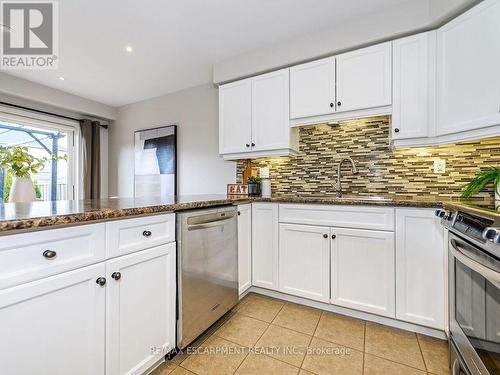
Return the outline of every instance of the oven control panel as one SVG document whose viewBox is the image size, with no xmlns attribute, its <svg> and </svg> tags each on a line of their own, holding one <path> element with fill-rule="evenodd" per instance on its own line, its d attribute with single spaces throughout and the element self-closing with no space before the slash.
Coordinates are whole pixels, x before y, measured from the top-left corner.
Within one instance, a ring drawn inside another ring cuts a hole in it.
<svg viewBox="0 0 500 375">
<path fill-rule="evenodd" d="M 479 216 L 464 212 L 458 211 L 455 216 L 453 221 L 451 227 L 460 233 L 466 236 L 474 239 L 483 243 L 489 240 L 495 241 L 495 238 L 497 238 L 497 233 L 494 233 L 495 228 L 491 228 L 491 226 L 494 222 L 493 220 Z M 489 237 L 494 236 L 491 238 Z"/>
</svg>

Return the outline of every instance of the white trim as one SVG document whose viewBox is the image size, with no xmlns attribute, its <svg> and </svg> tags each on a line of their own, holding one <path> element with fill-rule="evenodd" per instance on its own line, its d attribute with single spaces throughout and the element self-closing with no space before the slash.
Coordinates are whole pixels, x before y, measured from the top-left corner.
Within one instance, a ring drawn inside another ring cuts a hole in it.
<svg viewBox="0 0 500 375">
<path fill-rule="evenodd" d="M 280 149 L 265 151 L 265 150 L 252 152 L 236 153 L 222 154 L 223 160 L 232 160 L 249 159 L 262 157 L 291 156 L 297 156 L 298 152 L 290 148 Z"/>
<path fill-rule="evenodd" d="M 404 147 L 435 146 L 445 144 L 455 143 L 465 141 L 476 140 L 489 137 L 497 137 L 500 133 L 500 125 L 484 128 L 461 132 L 433 137 L 428 137 L 404 139 L 393 140 L 393 145 L 395 148 Z"/>
<path fill-rule="evenodd" d="M 335 313 L 385 325 L 388 326 L 422 334 L 442 339 L 448 339 L 444 331 L 439 330 L 397 320 L 351 309 L 320 302 L 313 301 L 305 298 L 294 296 L 279 292 L 258 287 L 253 286 L 246 292 L 248 293 L 252 292 L 287 301 Z"/>
<path fill-rule="evenodd" d="M 308 125 L 313 125 L 342 120 L 352 120 L 362 118 L 385 115 L 392 115 L 392 105 L 385 106 L 365 109 L 342 112 L 337 112 L 329 114 L 324 115 L 301 118 L 293 119 L 290 120 L 290 127 L 296 127 Z"/>
<path fill-rule="evenodd" d="M 31 124 L 35 126 L 42 126 L 46 128 L 51 126 L 52 123 L 55 129 L 59 129 L 62 127 L 74 128 L 79 126 L 79 122 L 75 120 L 71 120 L 56 116 L 52 116 L 35 112 L 35 111 L 26 110 L 12 107 L 0 104 L 0 115 L 2 119 L 5 119 L 5 121 L 14 122 L 22 122 L 27 124 Z"/>
</svg>

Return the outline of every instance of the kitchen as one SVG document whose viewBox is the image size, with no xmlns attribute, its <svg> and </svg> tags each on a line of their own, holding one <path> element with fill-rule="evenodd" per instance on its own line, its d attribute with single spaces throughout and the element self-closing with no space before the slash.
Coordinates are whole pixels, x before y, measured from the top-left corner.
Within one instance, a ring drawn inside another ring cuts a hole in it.
<svg viewBox="0 0 500 375">
<path fill-rule="evenodd" d="M 109 4 L 45 1 L 47 7 L 2 2 L 3 58 L 12 54 L 20 61 L 30 54 L 12 50 L 25 26 L 18 16 L 28 5 L 51 21 L 51 44 L 37 28 L 26 30 L 57 55 L 57 67 L 17 68 L 3 64 L 0 74 L 0 190 L 5 202 L 0 205 L 0 373 L 10 374 L 306 374 L 500 374 L 500 0 L 403 1 L 369 0 L 357 3 L 314 0 L 315 7 L 299 1 L 206 4 L 195 0 L 161 5 L 149 0 L 139 8 L 133 1 Z M 131 26 L 138 15 L 147 20 L 141 29 Z M 41 59 L 47 58 L 39 48 L 34 48 Z M 89 29 L 88 16 L 97 21 Z"/>
</svg>

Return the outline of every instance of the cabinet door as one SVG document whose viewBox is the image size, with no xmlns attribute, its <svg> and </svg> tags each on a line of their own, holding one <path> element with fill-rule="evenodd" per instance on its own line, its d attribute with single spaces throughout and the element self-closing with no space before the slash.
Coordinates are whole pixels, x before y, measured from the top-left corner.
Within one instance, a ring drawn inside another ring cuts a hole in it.
<svg viewBox="0 0 500 375">
<path fill-rule="evenodd" d="M 278 204 L 270 203 L 252 203 L 252 285 L 269 289 L 278 290 Z"/>
<path fill-rule="evenodd" d="M 337 103 L 337 111 L 347 111 L 377 107 L 391 104 L 391 42 L 388 42 L 342 54 L 336 57 Z"/>
<path fill-rule="evenodd" d="M 252 241 L 252 217 L 251 204 L 238 205 L 238 268 L 239 290 L 240 295 L 250 287 L 252 283 L 251 281 L 252 259 L 251 247 Z"/>
<path fill-rule="evenodd" d="M 290 118 L 292 119 L 327 114 L 335 112 L 335 58 L 331 57 L 299 65 L 290 68 Z"/>
<path fill-rule="evenodd" d="M 332 284 L 331 295 L 331 300 L 333 304 L 390 317 L 395 317 L 395 280 L 394 257 L 394 233 L 379 231 L 352 229 L 332 228 L 332 234 L 336 237 L 332 240 L 331 280 Z"/>
<path fill-rule="evenodd" d="M 500 124 L 500 6 L 500 2 L 487 0 L 479 4 L 467 12 L 448 23 L 437 31 L 437 58 L 438 134 L 447 134 Z"/>
<path fill-rule="evenodd" d="M 445 249 L 443 229 L 439 221 L 434 214 L 434 210 L 422 209 L 396 209 L 396 318 L 402 320 L 443 330 L 445 322 L 444 316 L 445 312 Z"/>
<path fill-rule="evenodd" d="M 4 374 L 26 375 L 41 374 L 60 375 L 73 374 L 77 375 L 104 374 L 105 368 L 105 286 L 99 286 L 96 282 L 97 278 L 105 276 L 105 267 L 103 262 L 98 264 L 60 274 L 0 291 L 0 372 Z"/>
<path fill-rule="evenodd" d="M 287 68 L 252 78 L 252 151 L 263 151 L 290 148 L 289 102 L 289 69 Z"/>
<path fill-rule="evenodd" d="M 175 242 L 114 259 L 106 262 L 106 271 L 108 282 L 106 301 L 106 375 L 141 374 L 164 356 L 175 347 L 175 301 L 176 279 L 175 275 L 176 263 L 176 247 Z"/>
<path fill-rule="evenodd" d="M 251 80 L 247 79 L 220 86 L 219 89 L 219 152 L 222 154 L 231 153 L 246 152 L 250 151 L 251 143 L 251 121 L 252 123 L 251 112 L 252 108 L 251 103 Z"/>
<path fill-rule="evenodd" d="M 291 224 L 280 224 L 279 235 L 279 291 L 323 302 L 329 302 L 330 296 L 330 228 L 326 227 L 311 226 Z"/>
<path fill-rule="evenodd" d="M 434 117 L 434 108 L 431 104 L 435 97 L 430 78 L 435 69 L 435 31 L 418 34 L 393 41 L 393 100 L 392 139 L 406 139 L 430 136 L 429 132 L 433 125 Z"/>
</svg>

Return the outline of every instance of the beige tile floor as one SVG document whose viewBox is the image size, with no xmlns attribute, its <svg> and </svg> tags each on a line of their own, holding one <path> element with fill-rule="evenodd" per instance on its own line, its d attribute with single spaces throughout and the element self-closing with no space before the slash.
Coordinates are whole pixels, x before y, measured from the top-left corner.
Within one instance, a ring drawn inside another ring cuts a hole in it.
<svg viewBox="0 0 500 375">
<path fill-rule="evenodd" d="M 247 296 L 223 319 L 198 339 L 191 347 L 197 349 L 177 355 L 173 360 L 154 370 L 153 375 L 216 375 L 235 374 L 239 375 L 294 374 L 304 375 L 343 374 L 389 375 L 393 374 L 424 375 L 428 374 L 441 375 L 449 374 L 447 342 L 433 338 L 298 305 L 252 293 Z"/>
</svg>

